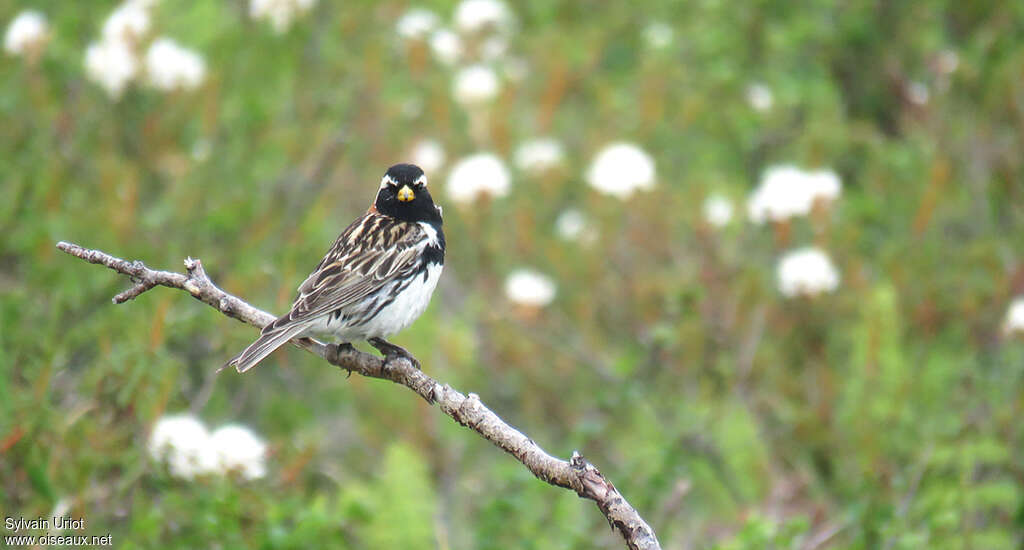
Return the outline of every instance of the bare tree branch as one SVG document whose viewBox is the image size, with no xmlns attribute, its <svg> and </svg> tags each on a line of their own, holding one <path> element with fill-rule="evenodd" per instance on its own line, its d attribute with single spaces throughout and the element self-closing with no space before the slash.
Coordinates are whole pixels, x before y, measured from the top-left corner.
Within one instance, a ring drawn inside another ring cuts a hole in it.
<svg viewBox="0 0 1024 550">
<path fill-rule="evenodd" d="M 594 501 L 613 529 L 622 536 L 628 548 L 639 550 L 661 549 L 653 530 L 600 471 L 575 451 L 568 461 L 551 456 L 529 438 L 505 422 L 482 403 L 476 394 L 465 395 L 446 384 L 442 384 L 415 367 L 406 358 L 394 357 L 386 361 L 373 355 L 350 348 L 345 349 L 303 337 L 291 343 L 324 359 L 329 363 L 364 376 L 389 380 L 407 387 L 432 404 L 437 403 L 442 411 L 460 424 L 471 429 L 524 464 L 536 477 L 552 485 L 575 491 L 580 497 Z M 184 290 L 200 301 L 237 320 L 261 328 L 273 321 L 275 317 L 218 288 L 207 276 L 199 259 L 185 259 L 186 273 L 152 270 L 139 261 L 131 262 L 63 241 L 57 244 L 58 249 L 88 262 L 102 265 L 130 277 L 135 285 L 114 297 L 114 303 L 124 303 L 159 285 Z"/>
</svg>

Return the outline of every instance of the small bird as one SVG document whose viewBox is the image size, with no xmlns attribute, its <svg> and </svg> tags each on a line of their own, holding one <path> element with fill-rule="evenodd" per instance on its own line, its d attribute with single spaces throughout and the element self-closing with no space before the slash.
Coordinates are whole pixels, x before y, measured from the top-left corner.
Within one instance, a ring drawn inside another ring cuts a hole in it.
<svg viewBox="0 0 1024 550">
<path fill-rule="evenodd" d="M 418 367 L 418 362 L 403 348 L 387 342 L 385 338 L 407 327 L 425 311 L 442 272 L 445 250 L 441 208 L 435 205 L 427 188 L 427 179 L 422 169 L 412 164 L 396 164 L 388 169 L 382 180 L 374 202 L 366 212 L 343 231 L 314 270 L 298 288 L 298 295 L 290 311 L 263 328 L 259 338 L 227 363 L 241 372 L 249 370 L 276 349 L 294 338 L 336 339 L 342 346 L 351 346 L 351 342 L 365 340 L 387 356 L 404 356 Z"/>
</svg>

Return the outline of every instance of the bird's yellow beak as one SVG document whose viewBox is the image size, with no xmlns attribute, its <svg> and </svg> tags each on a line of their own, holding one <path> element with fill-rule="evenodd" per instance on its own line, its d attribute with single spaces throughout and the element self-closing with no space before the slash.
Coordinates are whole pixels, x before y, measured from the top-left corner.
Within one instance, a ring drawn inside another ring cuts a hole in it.
<svg viewBox="0 0 1024 550">
<path fill-rule="evenodd" d="M 415 196 L 414 192 L 412 190 L 408 185 L 405 185 L 398 191 L 397 196 L 398 200 L 402 202 L 408 202 L 414 200 Z"/>
</svg>

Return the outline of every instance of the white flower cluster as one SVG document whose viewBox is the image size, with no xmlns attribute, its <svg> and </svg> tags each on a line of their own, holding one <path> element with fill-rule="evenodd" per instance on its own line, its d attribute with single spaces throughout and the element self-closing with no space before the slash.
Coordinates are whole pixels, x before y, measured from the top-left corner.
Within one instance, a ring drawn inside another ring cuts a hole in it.
<svg viewBox="0 0 1024 550">
<path fill-rule="evenodd" d="M 502 78 L 494 64 L 504 60 L 508 47 L 508 40 L 515 26 L 515 20 L 508 6 L 502 0 L 462 0 L 455 8 L 450 28 L 442 25 L 438 16 L 418 8 L 408 11 L 399 21 L 399 34 L 415 40 L 425 39 L 438 62 L 444 65 L 457 67 L 453 74 L 451 91 L 453 100 L 471 112 L 473 127 L 478 129 L 486 126 L 486 108 L 501 94 Z M 447 178 L 446 190 L 450 199 L 458 204 L 470 204 L 483 197 L 498 198 L 508 194 L 511 184 L 511 176 L 505 162 L 496 154 L 485 152 L 470 155 L 455 161 Z M 402 33 L 403 28 L 407 30 L 414 27 L 417 33 Z M 433 153 L 428 148 L 419 153 Z M 506 77 L 517 72 L 506 71 Z"/>
<path fill-rule="evenodd" d="M 1013 334 L 1024 335 L 1024 295 L 1015 298 L 1011 303 L 1007 311 L 1003 325 L 1004 331 L 1008 334 Z"/>
<path fill-rule="evenodd" d="M 567 209 L 560 214 L 555 222 L 555 228 L 557 236 L 564 241 L 577 242 L 584 245 L 589 245 L 596 241 L 597 237 L 597 231 L 583 213 L 576 209 Z"/>
<path fill-rule="evenodd" d="M 146 69 L 149 80 L 156 88 L 166 91 L 172 91 L 178 89 L 189 90 L 197 88 L 203 81 L 205 74 L 205 64 L 202 58 L 198 53 L 182 47 L 170 38 L 159 38 L 150 45 L 145 58 Z"/>
<path fill-rule="evenodd" d="M 483 152 L 471 155 L 463 158 L 456 162 L 450 171 L 447 182 L 447 190 L 448 196 L 454 203 L 467 204 L 472 203 L 484 196 L 495 198 L 505 196 L 509 191 L 511 180 L 507 167 L 496 154 Z"/>
<path fill-rule="evenodd" d="M 194 416 L 184 414 L 162 417 L 156 424 L 150 436 L 148 447 L 152 459 L 166 461 L 171 474 L 182 479 L 191 479 L 198 475 L 213 471 L 216 463 L 216 457 L 209 443 L 209 434 L 204 424 Z"/>
<path fill-rule="evenodd" d="M 500 90 L 500 83 L 494 70 L 489 66 L 482 64 L 473 64 L 460 69 L 454 77 L 452 93 L 458 103 L 468 106 L 476 106 L 488 103 L 495 98 Z"/>
<path fill-rule="evenodd" d="M 120 42 L 131 44 L 138 44 L 149 30 L 151 25 L 150 15 L 146 4 L 136 1 L 127 1 L 116 8 L 108 17 L 104 23 L 102 30 L 102 36 L 105 41 Z"/>
<path fill-rule="evenodd" d="M 483 60 L 492 62 L 497 61 L 503 58 L 507 52 L 509 47 L 507 38 L 501 35 L 497 35 L 488 38 L 482 41 L 479 48 L 479 55 Z"/>
<path fill-rule="evenodd" d="M 564 161 L 564 153 L 562 145 L 559 141 L 553 138 L 536 138 L 522 143 L 516 150 L 514 158 L 517 168 L 525 172 L 533 174 L 541 174 L 559 166 Z"/>
<path fill-rule="evenodd" d="M 778 263 L 777 272 L 779 287 L 782 294 L 787 297 L 804 296 L 812 297 L 823 293 L 832 292 L 837 288 L 840 281 L 839 273 L 824 250 L 812 247 L 808 247 L 791 252 L 782 257 Z"/>
<path fill-rule="evenodd" d="M 128 0 L 113 10 L 102 25 L 101 39 L 87 46 L 84 63 L 87 76 L 106 91 L 113 100 L 119 98 L 129 83 L 136 78 L 140 70 L 137 50 L 150 27 L 150 15 L 146 4 Z"/>
<path fill-rule="evenodd" d="M 451 66 L 457 63 L 463 54 L 463 47 L 462 40 L 456 32 L 446 28 L 437 29 L 430 37 L 429 44 L 434 55 L 442 64 Z"/>
<path fill-rule="evenodd" d="M 112 99 L 120 98 L 129 83 L 139 77 L 143 63 L 140 59 L 140 49 L 151 27 L 150 2 L 143 0 L 128 0 L 113 10 L 103 24 L 101 39 L 90 44 L 86 50 L 84 65 L 88 78 L 103 88 Z M 205 77 L 205 64 L 200 54 L 182 47 L 170 38 L 163 37 L 153 40 L 144 56 L 144 68 L 149 83 L 157 89 L 168 91 L 179 89 L 189 90 L 198 87 Z"/>
<path fill-rule="evenodd" d="M 310 11 L 316 4 L 318 0 L 250 0 L 249 9 L 249 15 L 254 19 L 262 19 L 270 22 L 276 33 L 284 33 L 299 16 Z"/>
<path fill-rule="evenodd" d="M 505 287 L 506 296 L 510 302 L 520 306 L 535 308 L 544 307 L 552 302 L 556 294 L 556 286 L 553 280 L 549 277 L 536 271 L 528 269 L 521 269 L 512 273 L 506 278 Z"/>
<path fill-rule="evenodd" d="M 674 32 L 671 26 L 663 22 L 658 21 L 648 24 L 644 29 L 643 34 L 643 38 L 647 46 L 652 49 L 657 50 L 664 49 L 671 45 L 674 39 Z"/>
<path fill-rule="evenodd" d="M 421 8 L 413 8 L 400 17 L 396 24 L 396 31 L 401 38 L 417 40 L 425 38 L 440 25 L 440 18 L 433 12 L 429 10 Z"/>
<path fill-rule="evenodd" d="M 458 160 L 452 167 L 447 180 L 447 194 L 452 201 L 462 204 L 470 204 L 482 197 L 497 198 L 507 196 L 511 186 L 511 176 L 505 162 L 494 153 L 477 153 Z M 561 164 L 564 158 L 563 148 L 560 142 L 552 138 L 540 138 L 521 143 L 515 154 L 515 163 L 518 169 L 531 174 L 540 174 Z M 434 142 L 421 142 L 414 151 L 413 158 L 424 170 L 429 170 L 426 166 L 439 156 L 441 161 L 435 164 L 443 162 L 444 151 Z"/>
<path fill-rule="evenodd" d="M 556 232 L 560 238 L 570 241 L 578 239 L 585 229 L 587 225 L 586 219 L 580 211 L 575 209 L 569 209 L 562 212 L 558 217 L 556 221 Z"/>
<path fill-rule="evenodd" d="M 499 0 L 464 0 L 457 6 L 454 17 L 455 26 L 462 32 L 468 34 L 484 32 L 508 33 L 514 24 L 514 20 L 512 15 L 505 3 Z"/>
<path fill-rule="evenodd" d="M 838 198 L 841 192 L 842 184 L 837 174 L 830 170 L 806 171 L 791 165 L 772 166 L 764 172 L 760 183 L 748 200 L 748 213 L 751 221 L 759 225 L 767 221 L 784 222 L 794 217 L 808 215 L 817 203 L 829 204 Z M 805 296 L 811 297 L 836 290 L 840 281 L 839 273 L 824 250 L 813 247 L 809 247 L 790 252 L 778 261 L 777 273 L 780 292 L 786 297 Z"/>
<path fill-rule="evenodd" d="M 840 196 L 842 186 L 838 175 L 830 170 L 806 171 L 791 165 L 769 167 L 764 173 L 758 187 L 751 196 L 748 202 L 748 215 L 754 223 L 761 224 L 766 221 L 781 222 L 793 217 L 808 215 L 816 201 L 832 202 Z"/>
<path fill-rule="evenodd" d="M 203 475 L 226 475 L 235 471 L 245 479 L 257 479 L 266 476 L 265 456 L 266 452 L 266 443 L 248 428 L 240 425 L 226 425 L 210 433 L 199 419 L 189 414 L 164 416 L 156 423 L 148 443 L 149 452 L 154 460 L 165 461 L 171 474 L 176 477 L 189 480 Z"/>
<path fill-rule="evenodd" d="M 424 139 L 417 142 L 413 147 L 410 153 L 410 157 L 413 164 L 417 165 L 421 168 L 428 174 L 440 170 L 443 166 L 446 159 L 445 151 L 440 142 L 432 139 Z"/>
<path fill-rule="evenodd" d="M 589 184 L 600 192 L 625 200 L 636 192 L 653 188 L 655 183 L 655 164 L 653 158 L 637 145 L 618 141 L 607 146 L 598 153 L 587 171 L 586 178 Z"/>
<path fill-rule="evenodd" d="M 435 12 L 419 7 L 409 9 L 396 21 L 396 33 L 406 41 L 426 42 L 436 59 L 443 65 L 454 66 L 464 62 L 468 64 L 458 70 L 453 78 L 452 93 L 456 102 L 471 107 L 479 107 L 493 100 L 501 90 L 501 80 L 492 63 L 501 61 L 507 63 L 512 69 L 504 71 L 511 77 L 521 73 L 514 60 L 504 59 L 508 49 L 508 39 L 514 27 L 514 17 L 505 3 L 499 0 L 464 0 L 456 6 L 453 18 L 453 28 L 442 26 L 441 18 Z"/>
<path fill-rule="evenodd" d="M 138 63 L 132 49 L 124 43 L 119 41 L 103 41 L 90 44 L 86 49 L 85 62 L 85 68 L 88 77 L 103 88 L 112 99 L 120 97 L 128 83 L 135 77 L 138 71 Z"/>
<path fill-rule="evenodd" d="M 729 199 L 721 195 L 711 195 L 705 201 L 703 207 L 704 218 L 708 223 L 714 227 L 719 228 L 726 226 L 731 221 L 733 214 L 733 204 Z"/>
<path fill-rule="evenodd" d="M 42 13 L 34 10 L 24 10 L 16 15 L 7 28 L 4 38 L 4 50 L 12 55 L 30 57 L 38 56 L 46 42 L 48 38 L 49 28 L 46 18 Z"/>
<path fill-rule="evenodd" d="M 774 103 L 774 97 L 770 88 L 766 85 L 762 83 L 751 83 L 746 90 L 746 98 L 749 105 L 755 110 L 761 112 L 769 111 Z"/>
</svg>

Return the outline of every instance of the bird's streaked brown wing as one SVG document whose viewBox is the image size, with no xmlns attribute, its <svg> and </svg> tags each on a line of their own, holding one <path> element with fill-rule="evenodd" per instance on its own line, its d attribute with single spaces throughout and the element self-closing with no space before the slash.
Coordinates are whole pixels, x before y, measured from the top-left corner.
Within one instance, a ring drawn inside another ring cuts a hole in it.
<svg viewBox="0 0 1024 550">
<path fill-rule="evenodd" d="M 299 322 L 320 316 L 359 302 L 380 289 L 394 278 L 410 276 L 420 267 L 422 249 L 426 234 L 418 224 L 399 221 L 379 214 L 369 213 L 344 232 L 318 267 L 299 287 L 299 294 L 287 316 L 289 322 Z"/>
<path fill-rule="evenodd" d="M 426 234 L 418 224 L 403 222 L 371 211 L 355 221 L 342 233 L 314 271 L 299 287 L 299 294 L 290 311 L 265 327 L 260 338 L 227 363 L 236 367 L 239 372 L 245 372 L 279 347 L 300 334 L 317 318 L 359 303 L 397 278 L 412 277 L 420 266 L 420 254 Z"/>
</svg>

